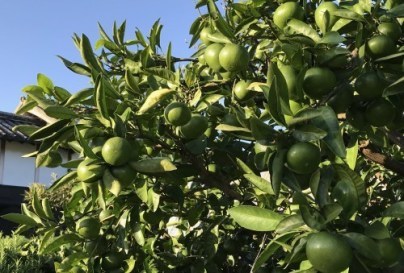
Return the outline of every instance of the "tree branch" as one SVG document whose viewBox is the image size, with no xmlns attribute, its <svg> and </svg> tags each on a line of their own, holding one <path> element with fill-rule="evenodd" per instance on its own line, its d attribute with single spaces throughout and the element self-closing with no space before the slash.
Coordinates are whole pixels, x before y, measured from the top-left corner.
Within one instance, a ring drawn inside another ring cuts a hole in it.
<svg viewBox="0 0 404 273">
<path fill-rule="evenodd" d="M 397 161 L 393 159 L 390 157 L 378 152 L 374 151 L 371 147 L 367 146 L 365 146 L 360 148 L 360 151 L 365 158 L 379 164 L 392 171 L 396 173 L 404 176 L 404 162 Z"/>
</svg>

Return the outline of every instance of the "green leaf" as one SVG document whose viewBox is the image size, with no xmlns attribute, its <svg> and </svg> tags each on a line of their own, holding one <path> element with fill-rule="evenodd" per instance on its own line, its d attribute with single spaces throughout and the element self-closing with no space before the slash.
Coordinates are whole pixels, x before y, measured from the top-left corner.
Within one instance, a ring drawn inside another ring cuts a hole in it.
<svg viewBox="0 0 404 273">
<path fill-rule="evenodd" d="M 69 172 L 52 183 L 48 190 L 51 192 L 56 190 L 71 182 L 73 182 L 77 177 L 77 173 L 76 171 L 72 171 L 70 172 Z"/>
<path fill-rule="evenodd" d="M 321 140 L 327 136 L 327 132 L 314 126 L 310 124 L 306 124 L 299 127 L 292 131 L 292 134 L 295 139 L 301 142 L 308 142 Z"/>
<path fill-rule="evenodd" d="M 39 129 L 41 128 L 35 125 L 17 125 L 12 128 L 13 132 L 19 132 L 24 134 L 25 135 L 29 136 L 31 135 Z"/>
<path fill-rule="evenodd" d="M 80 47 L 80 52 L 83 59 L 88 66 L 98 72 L 99 72 L 103 71 L 99 63 L 95 57 L 91 44 L 87 36 L 83 34 L 81 38 Z"/>
<path fill-rule="evenodd" d="M 332 31 L 327 33 L 318 41 L 318 44 L 325 44 L 336 45 L 341 43 L 345 41 L 346 39 L 337 32 L 336 31 Z"/>
<path fill-rule="evenodd" d="M 57 98 L 59 102 L 64 102 L 70 98 L 72 96 L 70 92 L 69 93 L 66 89 L 56 86 L 55 86 L 53 90 L 53 95 Z"/>
<path fill-rule="evenodd" d="M 70 120 L 58 120 L 58 121 L 43 127 L 38 130 L 30 136 L 30 139 L 33 140 L 40 140 L 48 137 L 54 134 L 66 126 L 70 123 Z"/>
<path fill-rule="evenodd" d="M 287 216 L 286 218 L 282 219 L 278 225 L 277 226 L 275 232 L 278 234 L 283 234 L 287 232 L 289 232 L 295 229 L 297 229 L 305 225 L 305 223 L 302 218 L 302 216 L 298 214 L 294 214 L 294 215 Z"/>
<path fill-rule="evenodd" d="M 379 249 L 375 241 L 372 239 L 360 233 L 350 232 L 343 235 L 351 246 L 353 248 L 361 255 L 373 261 L 377 261 L 381 258 L 380 256 Z"/>
<path fill-rule="evenodd" d="M 331 15 L 346 19 L 347 19 L 360 22 L 366 22 L 366 19 L 361 15 L 353 11 L 346 9 L 339 9 L 331 12 Z"/>
<path fill-rule="evenodd" d="M 39 73 L 37 75 L 37 82 L 40 87 L 49 95 L 51 95 L 53 92 L 54 86 L 52 81 L 46 75 Z"/>
<path fill-rule="evenodd" d="M 79 117 L 79 115 L 69 108 L 63 106 L 55 105 L 53 106 L 49 106 L 44 109 L 45 112 L 48 116 L 59 119 L 73 119 Z"/>
<path fill-rule="evenodd" d="M 145 242 L 144 233 L 143 235 L 142 225 L 139 223 L 135 223 L 135 224 L 133 228 L 133 235 L 137 244 L 141 245 L 139 246 L 144 246 Z"/>
<path fill-rule="evenodd" d="M 332 108 L 327 106 L 317 108 L 315 111 L 322 113 L 320 115 L 312 119 L 311 121 L 315 126 L 324 131 L 327 132 L 327 136 L 325 136 L 323 140 L 327 145 L 332 152 L 339 157 L 344 158 L 346 157 L 346 151 L 341 132 L 340 133 L 339 123 L 336 115 Z"/>
<path fill-rule="evenodd" d="M 279 194 L 282 182 L 283 175 L 285 167 L 286 158 L 287 150 L 285 149 L 281 149 L 276 152 L 271 165 L 270 166 L 270 170 L 271 182 L 275 195 Z"/>
<path fill-rule="evenodd" d="M 404 219 L 404 201 L 399 201 L 401 202 L 394 203 L 383 212 L 383 216 L 388 217 L 392 217 L 402 219 Z"/>
<path fill-rule="evenodd" d="M 69 244 L 73 244 L 81 240 L 76 234 L 64 234 L 58 237 L 57 237 L 44 248 L 43 253 L 45 254 L 54 252 L 59 249 L 62 245 Z"/>
<path fill-rule="evenodd" d="M 70 61 L 58 55 L 58 56 L 62 61 L 67 68 L 73 72 L 80 75 L 91 76 L 91 69 L 84 65 L 83 64 L 70 62 Z"/>
<path fill-rule="evenodd" d="M 135 34 L 137 39 L 143 47 L 147 47 L 148 45 L 142 33 L 138 28 L 135 32 Z"/>
<path fill-rule="evenodd" d="M 248 129 L 243 127 L 241 127 L 225 124 L 220 124 L 214 128 L 217 129 L 215 130 L 226 132 L 245 132 L 249 133 L 252 132 Z"/>
<path fill-rule="evenodd" d="M 94 94 L 94 89 L 92 88 L 88 88 L 79 91 L 72 95 L 64 104 L 64 106 L 70 106 L 81 102 L 85 100 Z"/>
<path fill-rule="evenodd" d="M 284 114 L 292 115 L 289 106 L 289 99 L 288 95 L 286 82 L 282 74 L 279 70 L 275 63 L 271 62 L 268 71 L 269 75 L 268 80 L 270 82 L 270 86 L 268 96 L 268 104 L 269 112 L 274 120 L 279 124 L 285 126 L 286 124 Z"/>
<path fill-rule="evenodd" d="M 21 90 L 24 92 L 28 94 L 29 98 L 30 98 L 36 102 L 40 107 L 44 109 L 45 108 L 49 106 L 53 105 L 53 102 L 49 100 L 45 97 L 45 92 L 43 88 L 39 86 L 33 85 L 28 85 L 30 86 L 26 86 Z"/>
<path fill-rule="evenodd" d="M 0 217 L 8 221 L 22 225 L 26 225 L 32 227 L 37 226 L 37 222 L 32 218 L 26 215 L 21 214 L 17 213 L 10 213 L 3 215 Z"/>
<path fill-rule="evenodd" d="M 172 46 L 171 41 L 168 46 L 167 52 L 166 55 L 166 61 L 167 69 L 172 70 Z"/>
<path fill-rule="evenodd" d="M 231 208 L 228 211 L 230 215 L 235 221 L 238 224 L 244 228 L 255 231 L 273 231 L 279 223 L 283 218 L 281 215 L 273 211 L 266 209 L 253 206 L 245 205 L 239 205 L 241 206 Z"/>
<path fill-rule="evenodd" d="M 326 223 L 326 219 L 317 211 L 312 208 L 306 205 L 300 205 L 299 208 L 302 218 L 306 224 L 308 226 L 314 229 L 318 230 L 322 230 L 324 227 Z"/>
<path fill-rule="evenodd" d="M 350 169 L 347 165 L 337 164 L 333 164 L 334 169 L 336 170 L 337 174 L 341 180 L 347 180 L 352 181 L 355 186 L 358 195 L 359 207 L 360 208 L 366 204 L 367 200 L 367 195 L 365 182 L 363 180 L 356 172 Z"/>
<path fill-rule="evenodd" d="M 170 159 L 166 158 L 151 158 L 149 159 L 145 159 L 138 161 L 129 163 L 132 168 L 141 173 L 150 174 L 162 173 L 167 172 L 173 171 L 177 169 Z"/>
<path fill-rule="evenodd" d="M 74 130 L 74 134 L 76 138 L 79 142 L 86 156 L 95 159 L 99 158 L 98 157 L 93 151 L 90 147 L 88 143 L 88 140 L 82 136 L 78 127 L 78 125 L 76 125 Z"/>
<path fill-rule="evenodd" d="M 346 161 L 347 165 L 353 170 L 355 170 L 358 152 L 359 152 L 359 144 L 357 139 L 355 137 L 354 141 L 350 141 L 350 143 L 348 143 L 346 148 L 347 152 Z"/>
<path fill-rule="evenodd" d="M 48 218 L 46 214 L 38 196 L 38 192 L 36 191 L 35 190 L 32 197 L 32 201 L 31 204 L 34 211 L 39 217 L 43 219 L 47 219 Z"/>
<path fill-rule="evenodd" d="M 285 28 L 284 27 L 284 32 L 290 35 L 294 35 L 299 34 L 308 37 L 317 43 L 320 41 L 320 37 L 315 29 L 314 29 L 309 25 L 297 19 L 293 19 L 289 20 Z"/>
<path fill-rule="evenodd" d="M 105 93 L 105 85 L 102 76 L 99 76 L 97 80 L 95 87 L 96 92 L 95 90 L 96 105 L 98 110 L 100 114 L 103 119 L 109 121 L 110 117 L 110 114 L 108 110 L 106 94 Z"/>
<path fill-rule="evenodd" d="M 200 100 L 199 98 L 198 104 L 196 108 L 196 111 L 199 112 L 207 108 L 218 101 L 224 97 L 223 95 L 219 94 L 210 94 L 205 96 L 203 96 Z"/>
<path fill-rule="evenodd" d="M 276 131 L 270 126 L 265 123 L 259 119 L 255 117 L 251 117 L 250 120 L 250 124 L 251 132 L 253 136 L 257 142 L 263 145 L 269 145 L 274 139 L 278 134 L 278 132 Z"/>
<path fill-rule="evenodd" d="M 385 97 L 394 95 L 403 93 L 404 91 L 404 76 L 402 77 L 391 84 L 388 87 L 387 86 L 383 92 L 383 96 Z"/>
<path fill-rule="evenodd" d="M 154 91 L 151 93 L 149 95 L 138 111 L 137 114 L 141 115 L 144 114 L 155 106 L 159 103 L 168 95 L 176 91 L 170 89 L 164 88 L 166 89 L 162 89 Z"/>
<path fill-rule="evenodd" d="M 267 245 L 259 255 L 255 261 L 252 268 L 252 272 L 258 272 L 259 269 L 273 254 L 289 240 L 294 236 L 295 236 L 295 233 L 288 233 L 290 234 L 285 234 L 281 236 L 276 237 L 270 241 Z"/>
<path fill-rule="evenodd" d="M 240 169 L 246 174 L 252 174 L 254 173 L 253 170 L 251 170 L 249 166 L 240 159 L 238 158 L 236 158 L 236 162 Z"/>
<path fill-rule="evenodd" d="M 137 80 L 135 78 L 129 70 L 126 70 L 125 73 L 125 79 L 126 83 L 130 90 L 131 90 L 135 93 L 140 94 L 141 92 L 140 88 L 139 88 Z"/>
<path fill-rule="evenodd" d="M 251 173 L 252 174 L 245 174 L 243 175 L 249 182 L 262 191 L 271 195 L 273 195 L 275 194 L 270 182 L 265 179 L 261 177 Z"/>
<path fill-rule="evenodd" d="M 392 16 L 401 18 L 404 17 L 404 4 L 399 4 L 401 5 L 398 5 L 391 9 L 387 11 L 387 14 Z"/>
</svg>

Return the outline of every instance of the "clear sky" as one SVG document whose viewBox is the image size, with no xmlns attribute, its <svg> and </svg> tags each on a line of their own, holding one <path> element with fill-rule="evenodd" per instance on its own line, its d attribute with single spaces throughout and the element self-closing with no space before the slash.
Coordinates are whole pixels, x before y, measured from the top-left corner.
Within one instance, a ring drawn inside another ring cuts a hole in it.
<svg viewBox="0 0 404 273">
<path fill-rule="evenodd" d="M 60 55 L 71 61 L 81 62 L 80 55 L 73 43 L 72 37 L 73 33 L 87 34 L 93 46 L 99 37 L 98 26 L 99 21 L 109 35 L 112 30 L 113 22 L 121 23 L 126 19 L 127 25 L 126 39 L 134 39 L 136 26 L 147 36 L 153 23 L 159 18 L 164 26 L 162 30 L 162 46 L 165 51 L 170 40 L 173 46 L 173 56 L 188 57 L 193 53 L 193 49 L 188 48 L 191 37 L 188 33 L 190 25 L 199 14 L 194 8 L 196 0 L 117 0 L 113 1 L 101 0 L 41 0 L 37 1 L 21 0 L 11 0 L 9 1 L 0 1 L 0 50 L 1 54 L 0 77 L 0 111 L 13 112 L 20 99 L 24 94 L 21 90 L 24 86 L 36 83 L 36 73 L 43 73 L 52 79 L 55 85 L 62 87 L 73 93 L 88 86 L 88 81 L 85 77 L 75 74 L 66 68 L 56 55 Z"/>
</svg>

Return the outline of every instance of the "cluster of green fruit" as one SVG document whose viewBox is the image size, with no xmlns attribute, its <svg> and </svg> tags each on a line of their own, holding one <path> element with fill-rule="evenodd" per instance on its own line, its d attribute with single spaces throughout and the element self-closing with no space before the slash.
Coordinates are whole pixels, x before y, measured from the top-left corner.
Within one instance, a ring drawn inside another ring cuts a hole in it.
<svg viewBox="0 0 404 273">
<path fill-rule="evenodd" d="M 77 177 L 79 181 L 89 185 L 96 185 L 98 181 L 106 184 L 110 183 L 112 179 L 116 192 L 119 192 L 131 184 L 135 178 L 137 173 L 131 166 L 130 162 L 136 160 L 138 156 L 138 151 L 127 139 L 120 137 L 112 137 L 108 139 L 101 137 L 97 138 L 94 138 L 92 142 L 92 151 L 97 155 L 102 157 L 100 158 L 86 158 L 77 166 Z"/>
<path fill-rule="evenodd" d="M 306 254 L 308 259 L 315 269 L 321 272 L 342 272 L 352 265 L 353 256 L 355 252 L 347 241 L 347 239 L 340 235 L 324 231 L 316 233 L 314 233 L 308 236 L 308 239 L 306 245 Z M 380 255 L 378 260 L 368 261 L 370 263 L 375 267 L 389 267 L 397 263 L 403 250 L 398 239 L 389 238 L 377 239 L 372 239 L 367 237 L 371 245 L 377 247 L 371 251 Z"/>
<path fill-rule="evenodd" d="M 104 271 L 109 272 L 116 270 L 120 268 L 124 265 L 125 255 L 122 251 L 113 251 L 109 246 L 108 240 L 104 236 L 100 235 L 102 224 L 108 217 L 109 219 L 111 215 L 106 209 L 100 213 L 100 220 L 90 216 L 85 216 L 80 219 L 76 222 L 76 231 L 80 237 L 86 240 L 83 247 L 85 252 L 92 257 L 97 257 L 101 258 L 101 266 Z M 106 218 L 104 217 L 107 212 L 110 215 Z"/>
<path fill-rule="evenodd" d="M 164 116 L 167 122 L 172 125 L 176 127 L 176 131 L 179 136 L 188 139 L 193 139 L 197 138 L 202 135 L 208 128 L 208 119 L 200 114 L 192 114 L 190 109 L 185 103 L 179 102 L 172 102 L 165 108 L 164 112 Z"/>
<path fill-rule="evenodd" d="M 221 73 L 225 77 L 230 77 L 236 73 L 247 70 L 250 58 L 249 54 L 245 48 L 240 45 L 232 43 L 228 43 L 224 44 L 214 42 L 213 44 L 209 38 L 212 33 L 212 31 L 209 27 L 205 27 L 200 34 L 200 38 L 206 47 L 203 54 L 200 59 L 202 63 L 206 63 L 210 69 L 217 73 Z"/>
</svg>

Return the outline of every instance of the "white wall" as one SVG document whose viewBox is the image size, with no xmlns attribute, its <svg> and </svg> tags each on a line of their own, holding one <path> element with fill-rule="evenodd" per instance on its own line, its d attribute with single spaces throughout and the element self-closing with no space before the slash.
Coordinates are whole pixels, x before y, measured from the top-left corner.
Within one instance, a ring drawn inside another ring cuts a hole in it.
<svg viewBox="0 0 404 273">
<path fill-rule="evenodd" d="M 0 177 L 0 182 L 5 185 L 10 185 L 27 187 L 34 182 L 42 183 L 48 186 L 53 182 L 55 177 L 58 178 L 66 173 L 66 169 L 61 167 L 53 168 L 39 167 L 41 168 L 35 168 L 35 158 L 23 158 L 22 156 L 35 151 L 35 145 L 27 143 L 11 142 L 7 141 L 5 148 L 3 174 L 2 180 Z M 64 162 L 68 161 L 68 152 L 62 149 L 61 154 Z"/>
<path fill-rule="evenodd" d="M 22 158 L 21 156 L 35 151 L 35 146 L 27 143 L 9 142 L 7 140 L 5 148 L 5 154 L 4 163 L 2 184 L 8 185 L 23 186 L 27 186 L 33 183 L 35 178 L 35 158 Z"/>
</svg>

